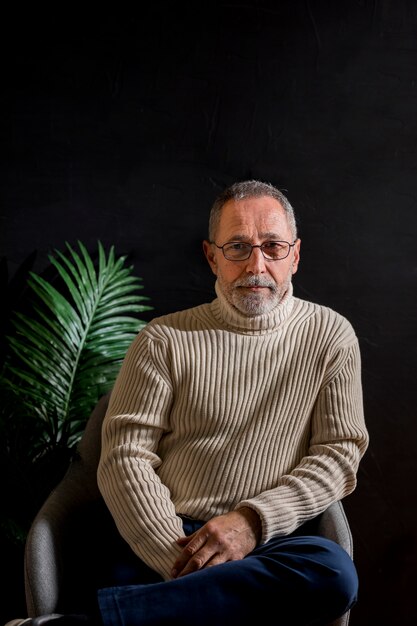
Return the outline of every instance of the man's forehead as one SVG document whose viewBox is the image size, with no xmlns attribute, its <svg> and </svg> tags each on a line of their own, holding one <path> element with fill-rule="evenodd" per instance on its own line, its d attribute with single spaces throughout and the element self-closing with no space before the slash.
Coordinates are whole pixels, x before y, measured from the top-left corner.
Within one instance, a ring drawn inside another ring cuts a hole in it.
<svg viewBox="0 0 417 626">
<path fill-rule="evenodd" d="M 220 226 L 221 230 L 234 231 L 238 234 L 241 231 L 256 229 L 259 233 L 263 233 L 267 236 L 279 233 L 288 226 L 287 218 L 285 211 L 281 205 L 276 199 L 267 196 L 258 198 L 245 198 L 241 200 L 232 200 L 227 202 L 223 207 L 220 220 Z"/>
</svg>

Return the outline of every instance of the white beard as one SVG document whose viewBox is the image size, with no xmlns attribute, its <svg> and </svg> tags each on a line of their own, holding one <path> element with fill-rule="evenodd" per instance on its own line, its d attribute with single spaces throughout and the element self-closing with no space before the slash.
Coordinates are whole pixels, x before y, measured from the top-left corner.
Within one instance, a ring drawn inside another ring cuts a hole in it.
<svg viewBox="0 0 417 626">
<path fill-rule="evenodd" d="M 221 275 L 218 275 L 218 283 L 228 302 L 240 312 L 248 317 L 252 317 L 266 314 L 272 311 L 281 301 L 287 291 L 292 279 L 292 270 L 290 269 L 286 279 L 280 284 L 275 283 L 271 278 L 256 276 L 249 276 L 245 279 L 239 278 L 231 284 L 226 285 L 222 279 Z M 239 288 L 243 287 L 252 287 L 259 286 L 265 287 L 268 289 L 258 293 L 249 292 Z"/>
</svg>

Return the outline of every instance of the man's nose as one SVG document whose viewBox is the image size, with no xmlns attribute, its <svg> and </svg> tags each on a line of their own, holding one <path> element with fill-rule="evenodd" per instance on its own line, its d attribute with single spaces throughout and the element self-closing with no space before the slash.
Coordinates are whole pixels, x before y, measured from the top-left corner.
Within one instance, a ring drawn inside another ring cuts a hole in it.
<svg viewBox="0 0 417 626">
<path fill-rule="evenodd" d="M 260 247 L 253 247 L 252 252 L 246 264 L 246 269 L 245 267 L 247 273 L 258 274 L 265 273 L 266 269 L 265 259 L 261 250 Z"/>
</svg>

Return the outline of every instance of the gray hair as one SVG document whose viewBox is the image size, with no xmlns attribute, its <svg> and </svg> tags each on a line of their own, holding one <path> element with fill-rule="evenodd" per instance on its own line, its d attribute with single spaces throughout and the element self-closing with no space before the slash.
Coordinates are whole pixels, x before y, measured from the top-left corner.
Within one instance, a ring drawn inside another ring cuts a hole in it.
<svg viewBox="0 0 417 626">
<path fill-rule="evenodd" d="M 264 196 L 268 196 L 277 200 L 285 211 L 289 226 L 294 240 L 297 238 L 297 228 L 295 214 L 292 206 L 286 196 L 272 184 L 255 180 L 247 180 L 249 181 L 238 182 L 233 184 L 227 188 L 217 197 L 212 206 L 209 219 L 209 240 L 214 241 L 218 228 L 223 207 L 229 200 L 241 200 L 245 198 L 256 198 Z"/>
</svg>

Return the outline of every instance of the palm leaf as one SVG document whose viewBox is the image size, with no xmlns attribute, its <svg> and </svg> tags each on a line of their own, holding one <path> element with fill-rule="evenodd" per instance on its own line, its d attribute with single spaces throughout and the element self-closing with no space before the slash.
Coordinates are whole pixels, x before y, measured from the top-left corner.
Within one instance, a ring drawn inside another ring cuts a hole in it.
<svg viewBox="0 0 417 626">
<path fill-rule="evenodd" d="M 98 242 L 98 268 L 94 263 L 85 246 L 78 240 L 79 252 L 66 243 L 67 254 L 55 250 L 55 256 L 50 255 L 49 260 L 59 276 L 61 289 L 31 271 L 28 283 L 33 299 L 31 313 L 16 313 L 13 319 L 15 334 L 8 338 L 11 356 L 7 361 L 4 376 L 7 383 L 19 399 L 27 413 L 44 424 L 44 446 L 64 445 L 72 446 L 78 441 L 88 416 L 100 396 L 111 389 L 127 349 L 139 330 L 146 324 L 135 315 L 153 308 L 145 303 L 149 299 L 137 292 L 142 289 L 141 278 L 132 275 L 132 267 L 126 267 L 126 256 L 116 258 L 113 246 L 107 256 L 101 242 Z"/>
</svg>

